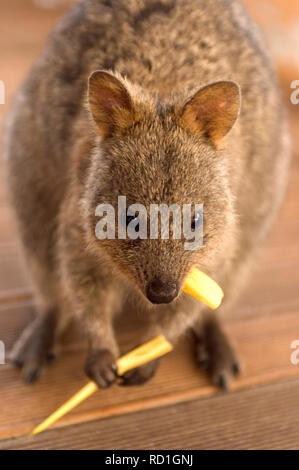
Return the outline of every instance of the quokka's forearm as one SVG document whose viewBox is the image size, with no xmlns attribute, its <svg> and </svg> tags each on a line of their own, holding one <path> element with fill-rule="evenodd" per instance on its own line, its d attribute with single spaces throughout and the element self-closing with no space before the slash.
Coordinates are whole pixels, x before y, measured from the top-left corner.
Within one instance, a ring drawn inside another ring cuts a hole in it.
<svg viewBox="0 0 299 470">
<path fill-rule="evenodd" d="M 113 293 L 103 289 L 94 282 L 81 279 L 78 275 L 75 278 L 70 276 L 70 280 L 72 284 L 72 288 L 69 292 L 71 303 L 77 320 L 81 326 L 87 338 L 90 350 L 99 349 L 108 349 L 116 358 L 118 355 L 118 348 L 114 333 L 113 322 L 114 305 L 113 304 Z"/>
<path fill-rule="evenodd" d="M 110 284 L 108 279 L 103 271 L 99 269 L 98 264 L 88 252 L 84 250 L 84 242 L 77 232 L 68 233 L 68 240 L 61 240 L 61 246 L 63 250 L 60 260 L 63 287 L 72 309 L 72 313 L 80 324 L 88 340 L 90 349 L 109 349 L 116 357 L 118 354 L 118 348 L 114 333 L 113 324 L 113 319 L 115 308 L 116 297 Z"/>
</svg>

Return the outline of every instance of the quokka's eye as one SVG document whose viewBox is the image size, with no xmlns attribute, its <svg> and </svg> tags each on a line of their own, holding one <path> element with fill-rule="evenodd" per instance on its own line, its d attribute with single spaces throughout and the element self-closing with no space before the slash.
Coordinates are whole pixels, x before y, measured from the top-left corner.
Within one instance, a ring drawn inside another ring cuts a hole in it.
<svg viewBox="0 0 299 470">
<path fill-rule="evenodd" d="M 135 227 L 135 231 L 138 232 L 139 230 L 139 220 L 138 216 L 132 215 L 127 215 L 126 218 L 126 225 L 128 228 L 129 223 L 133 221 L 136 223 Z"/>
<path fill-rule="evenodd" d="M 201 220 L 201 215 L 199 212 L 195 214 L 192 220 L 191 225 L 191 229 L 194 230 L 198 227 Z"/>
</svg>

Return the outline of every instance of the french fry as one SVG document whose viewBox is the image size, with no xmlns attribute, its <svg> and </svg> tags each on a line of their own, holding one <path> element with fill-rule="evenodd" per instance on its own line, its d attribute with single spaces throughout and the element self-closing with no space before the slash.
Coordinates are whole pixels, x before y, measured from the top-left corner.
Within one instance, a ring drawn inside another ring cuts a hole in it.
<svg viewBox="0 0 299 470">
<path fill-rule="evenodd" d="M 126 354 L 117 360 L 117 373 L 120 377 L 130 370 L 142 365 L 155 359 L 171 351 L 174 347 L 162 336 L 157 336 L 157 337 Z"/>
<path fill-rule="evenodd" d="M 66 402 L 46 419 L 36 427 L 31 432 L 28 436 L 33 436 L 40 433 L 46 429 L 53 424 L 79 404 L 90 396 L 99 389 L 94 382 L 90 381 L 78 392 L 71 398 Z"/>
<path fill-rule="evenodd" d="M 219 307 L 222 301 L 224 294 L 222 290 L 218 284 L 207 275 L 198 269 L 193 267 L 187 278 L 183 288 L 183 291 L 209 306 L 210 308 L 215 309 Z"/>
</svg>

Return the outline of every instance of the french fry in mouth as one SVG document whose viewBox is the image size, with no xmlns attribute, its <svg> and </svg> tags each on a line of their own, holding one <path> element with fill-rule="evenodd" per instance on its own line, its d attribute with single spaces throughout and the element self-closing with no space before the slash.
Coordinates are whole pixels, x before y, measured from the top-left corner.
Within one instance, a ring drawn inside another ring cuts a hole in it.
<svg viewBox="0 0 299 470">
<path fill-rule="evenodd" d="M 184 292 L 194 297 L 198 300 L 204 303 L 211 308 L 215 309 L 219 307 L 222 301 L 224 294 L 222 290 L 218 284 L 206 274 L 194 267 L 193 267 L 187 278 L 183 288 Z"/>
</svg>

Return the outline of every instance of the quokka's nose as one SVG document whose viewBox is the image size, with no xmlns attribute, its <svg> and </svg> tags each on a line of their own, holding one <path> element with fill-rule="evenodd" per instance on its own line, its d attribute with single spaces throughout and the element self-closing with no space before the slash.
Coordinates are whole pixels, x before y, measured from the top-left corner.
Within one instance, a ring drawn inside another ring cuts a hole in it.
<svg viewBox="0 0 299 470">
<path fill-rule="evenodd" d="M 151 302 L 155 304 L 170 303 L 178 294 L 178 287 L 177 283 L 173 282 L 163 282 L 159 279 L 155 279 L 147 285 L 147 297 Z"/>
</svg>

